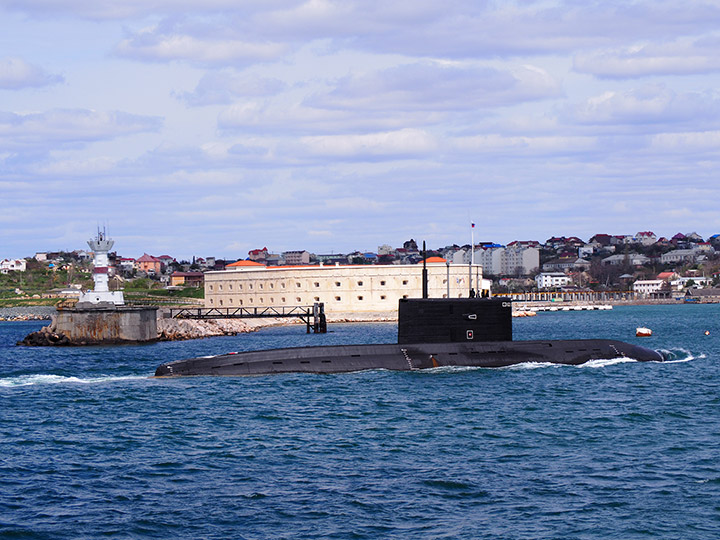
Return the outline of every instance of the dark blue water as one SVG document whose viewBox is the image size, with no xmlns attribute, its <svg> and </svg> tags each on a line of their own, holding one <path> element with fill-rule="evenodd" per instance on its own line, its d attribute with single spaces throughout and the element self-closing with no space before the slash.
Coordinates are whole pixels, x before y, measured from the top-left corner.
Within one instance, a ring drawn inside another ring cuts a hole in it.
<svg viewBox="0 0 720 540">
<path fill-rule="evenodd" d="M 160 362 L 236 350 L 307 344 L 394 341 L 394 324 L 332 325 L 333 334 L 306 336 L 302 327 L 275 328 L 248 335 L 143 346 L 41 349 L 16 347 L 14 343 L 42 323 L 0 323 L 0 538 L 99 538 L 372 539 L 387 538 L 490 539 L 567 539 L 720 538 L 720 306 L 619 307 L 609 312 L 548 313 L 515 321 L 515 339 L 609 337 L 672 351 L 673 363 L 595 362 L 583 367 L 529 366 L 496 370 L 470 369 L 318 375 L 299 374 L 245 378 L 148 379 Z M 634 338 L 635 326 L 649 326 L 656 333 L 649 339 Z"/>
</svg>

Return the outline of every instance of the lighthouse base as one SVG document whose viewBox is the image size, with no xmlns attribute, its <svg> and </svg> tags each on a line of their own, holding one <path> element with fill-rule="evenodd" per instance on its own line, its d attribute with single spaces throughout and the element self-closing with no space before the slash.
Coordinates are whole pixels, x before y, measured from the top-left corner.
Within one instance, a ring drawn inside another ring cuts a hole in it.
<svg viewBox="0 0 720 540">
<path fill-rule="evenodd" d="M 30 344 L 91 345 L 152 342 L 158 340 L 156 312 L 158 308 L 149 306 L 136 307 L 125 306 L 117 307 L 110 304 L 104 304 L 90 307 L 82 306 L 66 309 L 58 309 L 52 324 L 44 333 L 62 337 L 57 340 L 62 343 L 53 343 L 51 339 L 46 343 L 26 343 Z"/>
<path fill-rule="evenodd" d="M 82 294 L 78 302 L 84 307 L 95 305 L 99 307 L 109 304 L 115 306 L 120 306 L 124 305 L 124 296 L 122 291 L 97 291 L 91 290 Z"/>
</svg>

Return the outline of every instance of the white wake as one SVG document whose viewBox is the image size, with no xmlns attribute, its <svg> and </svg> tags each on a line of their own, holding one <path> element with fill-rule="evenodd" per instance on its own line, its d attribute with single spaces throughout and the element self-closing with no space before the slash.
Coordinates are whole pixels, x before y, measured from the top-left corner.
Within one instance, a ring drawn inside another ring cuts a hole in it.
<svg viewBox="0 0 720 540">
<path fill-rule="evenodd" d="M 14 387 L 38 385 L 61 384 L 92 384 L 134 380 L 146 379 L 146 376 L 102 376 L 85 378 L 70 376 L 63 376 L 51 374 L 29 374 L 14 377 L 0 378 L 0 387 Z"/>
</svg>

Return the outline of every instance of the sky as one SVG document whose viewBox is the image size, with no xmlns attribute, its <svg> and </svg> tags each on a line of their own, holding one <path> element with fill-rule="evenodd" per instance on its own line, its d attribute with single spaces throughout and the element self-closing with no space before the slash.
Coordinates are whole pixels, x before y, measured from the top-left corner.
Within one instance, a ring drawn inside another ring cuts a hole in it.
<svg viewBox="0 0 720 540">
<path fill-rule="evenodd" d="M 158 255 L 245 258 L 250 249 L 266 247 L 273 252 L 304 249 L 316 253 L 375 251 L 382 243 L 397 247 L 410 237 L 434 247 L 470 242 L 470 222 L 476 222 L 475 241 L 545 240 L 555 234 L 589 239 L 595 233 L 630 234 L 652 229 L 659 237 L 695 231 L 705 238 L 720 231 L 720 1 L 464 0 L 123 0 L 0 0 L 0 258 L 33 256 L 34 252 L 83 249 L 99 227 L 105 227 L 122 256 Z"/>
</svg>

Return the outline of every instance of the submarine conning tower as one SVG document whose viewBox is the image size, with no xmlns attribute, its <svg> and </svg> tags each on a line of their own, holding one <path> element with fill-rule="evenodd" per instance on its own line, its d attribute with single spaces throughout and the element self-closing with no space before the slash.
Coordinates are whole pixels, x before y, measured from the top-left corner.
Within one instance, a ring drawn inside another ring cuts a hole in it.
<svg viewBox="0 0 720 540">
<path fill-rule="evenodd" d="M 398 344 L 427 343 L 512 341 L 512 302 L 509 298 L 496 297 L 494 298 L 459 298 L 455 299 L 439 298 L 403 299 L 399 300 L 398 325 Z"/>
</svg>

